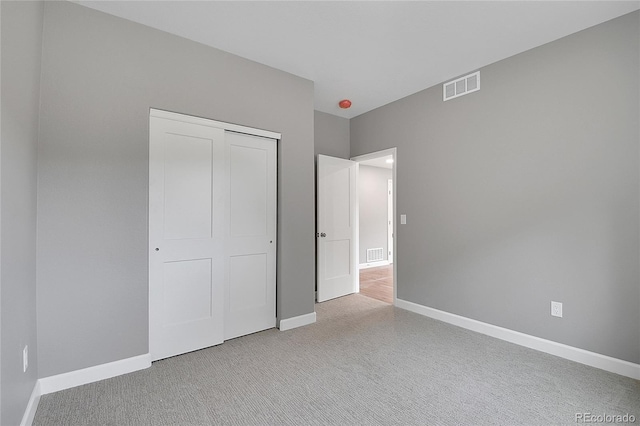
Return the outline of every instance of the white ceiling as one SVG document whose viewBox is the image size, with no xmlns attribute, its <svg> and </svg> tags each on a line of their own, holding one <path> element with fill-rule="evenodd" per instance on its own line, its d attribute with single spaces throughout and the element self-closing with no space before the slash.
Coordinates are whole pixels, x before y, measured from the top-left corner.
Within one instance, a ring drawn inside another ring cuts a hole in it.
<svg viewBox="0 0 640 426">
<path fill-rule="evenodd" d="M 83 5 L 200 42 L 305 78 L 315 82 L 315 109 L 335 115 L 351 118 L 401 98 L 492 63 L 640 8 L 640 1 L 374 1 L 113 1 L 76 1 Z M 348 110 L 342 110 L 336 105 L 343 97 L 352 100 L 353 106 Z"/>
</svg>

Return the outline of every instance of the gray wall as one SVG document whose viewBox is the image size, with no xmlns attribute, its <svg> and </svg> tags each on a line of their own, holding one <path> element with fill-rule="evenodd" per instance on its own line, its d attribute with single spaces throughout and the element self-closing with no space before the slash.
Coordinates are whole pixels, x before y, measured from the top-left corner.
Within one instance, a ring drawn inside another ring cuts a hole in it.
<svg viewBox="0 0 640 426">
<path fill-rule="evenodd" d="M 351 120 L 351 156 L 397 146 L 397 214 L 407 214 L 407 225 L 398 225 L 396 258 L 398 298 L 635 363 L 640 362 L 639 201 L 639 15 L 638 11 L 491 65 L 481 69 L 481 91 L 443 103 L 440 84 Z M 550 300 L 564 302 L 564 319 L 550 317 Z"/>
<path fill-rule="evenodd" d="M 359 264 L 366 264 L 366 250 L 376 248 L 382 247 L 384 252 L 384 260 L 388 260 L 388 229 L 387 225 L 388 209 L 388 180 L 392 178 L 392 170 L 378 167 L 360 165 L 358 179 L 359 223 Z"/>
<path fill-rule="evenodd" d="M 45 15 L 38 193 L 38 328 L 40 377 L 44 377 L 148 353 L 147 210 L 148 188 L 148 116 L 150 107 L 174 111 L 283 133 L 278 149 L 278 224 L 277 307 L 280 320 L 314 312 L 314 274 L 313 199 L 313 83 L 227 53 L 68 2 L 46 2 Z"/>
<path fill-rule="evenodd" d="M 314 111 L 314 153 L 316 157 L 319 154 L 348 159 L 350 154 L 350 123 L 349 119 L 336 116 L 318 111 Z"/>
<path fill-rule="evenodd" d="M 43 18 L 43 2 L 2 2 L 1 27 L 1 49 L 2 53 L 1 76 L 1 165 L 0 192 L 1 198 L 0 231 L 2 236 L 0 252 L 1 346 L 1 413 L 0 424 L 11 425 L 20 423 L 38 375 L 37 362 L 36 303 L 36 201 L 38 118 Z M 22 368 L 22 350 L 26 344 L 29 348 L 29 368 L 25 374 Z"/>
</svg>

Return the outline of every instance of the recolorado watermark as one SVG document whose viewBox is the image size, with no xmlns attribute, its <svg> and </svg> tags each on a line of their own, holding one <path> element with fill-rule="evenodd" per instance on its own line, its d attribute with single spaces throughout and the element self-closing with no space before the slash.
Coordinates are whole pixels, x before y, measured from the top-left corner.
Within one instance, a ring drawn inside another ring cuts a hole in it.
<svg viewBox="0 0 640 426">
<path fill-rule="evenodd" d="M 586 413 L 575 413 L 575 423 L 595 424 L 599 423 L 618 424 L 631 424 L 636 422 L 636 416 L 628 413 L 624 414 L 598 414 L 590 413 L 584 412 Z"/>
</svg>

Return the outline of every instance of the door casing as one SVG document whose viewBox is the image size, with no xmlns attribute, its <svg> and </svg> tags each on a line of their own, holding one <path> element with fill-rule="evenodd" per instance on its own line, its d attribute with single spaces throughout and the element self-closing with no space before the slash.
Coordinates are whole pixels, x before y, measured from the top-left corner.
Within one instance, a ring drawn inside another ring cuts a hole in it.
<svg viewBox="0 0 640 426">
<path fill-rule="evenodd" d="M 388 192 L 387 209 L 388 213 L 387 222 L 388 220 L 387 226 L 388 232 L 387 230 L 388 251 L 387 256 L 389 264 L 393 264 L 393 258 L 394 254 L 393 250 L 393 242 L 394 238 L 393 225 L 395 221 L 393 211 L 393 179 L 389 179 L 387 189 L 388 187 Z"/>
</svg>

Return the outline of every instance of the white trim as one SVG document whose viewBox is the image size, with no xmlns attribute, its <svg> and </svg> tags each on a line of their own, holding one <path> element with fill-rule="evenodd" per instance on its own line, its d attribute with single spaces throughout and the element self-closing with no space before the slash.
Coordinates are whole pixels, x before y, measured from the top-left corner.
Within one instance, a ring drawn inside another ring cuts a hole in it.
<svg viewBox="0 0 640 426">
<path fill-rule="evenodd" d="M 382 261 L 372 262 L 361 264 L 358 265 L 358 269 L 360 270 L 377 267 L 382 266 L 387 266 L 390 264 L 388 260 L 384 260 Z"/>
<path fill-rule="evenodd" d="M 220 128 L 226 130 L 258 136 L 280 140 L 281 138 L 281 133 L 272 132 L 267 130 L 258 129 L 235 124 L 222 122 L 204 118 L 196 117 L 188 115 L 151 108 L 150 111 L 150 116 L 171 120 L 185 122 L 209 127 Z"/>
<path fill-rule="evenodd" d="M 355 228 L 352 233 L 353 243 L 352 259 L 354 259 L 355 267 L 353 283 L 354 283 L 354 293 L 360 293 L 360 280 L 358 264 L 360 249 L 360 239 L 359 235 L 360 223 L 360 207 L 359 203 L 360 197 L 359 193 L 360 189 L 360 176 L 359 178 L 360 168 L 359 163 L 355 162 L 355 212 Z"/>
<path fill-rule="evenodd" d="M 396 299 L 395 307 L 403 309 L 438 320 L 483 334 L 556 356 L 635 379 L 640 381 L 640 364 L 637 364 L 552 341 L 533 336 L 512 330 L 453 314 L 400 299 Z"/>
<path fill-rule="evenodd" d="M 392 164 L 392 170 L 394 167 L 396 158 L 395 157 L 396 152 L 396 148 L 390 148 L 370 153 L 356 156 L 349 159 L 355 161 L 359 163 L 365 161 L 375 159 L 382 157 L 391 156 L 395 160 Z"/>
<path fill-rule="evenodd" d="M 394 220 L 393 205 L 394 207 L 393 198 L 393 179 L 388 179 L 387 192 L 388 190 L 387 199 L 387 259 L 390 265 L 393 263 L 394 252 L 393 245 L 393 238 L 394 234 L 393 225 Z"/>
<path fill-rule="evenodd" d="M 37 409 L 41 395 L 41 389 L 40 382 L 36 381 L 34 387 L 23 416 L 20 426 L 31 426 L 35 417 Z"/>
<path fill-rule="evenodd" d="M 284 331 L 307 325 L 312 324 L 316 322 L 316 312 L 311 313 L 302 315 L 286 319 L 280 320 L 279 327 L 280 331 Z"/>
<path fill-rule="evenodd" d="M 151 357 L 148 352 L 147 354 L 137 356 L 99 365 L 39 379 L 40 390 L 43 395 L 110 378 L 140 370 L 145 369 L 151 366 Z"/>
</svg>

